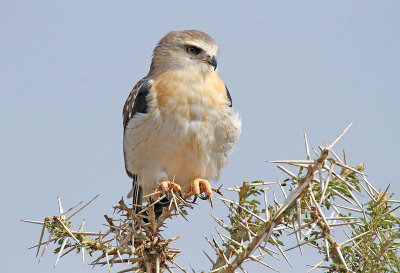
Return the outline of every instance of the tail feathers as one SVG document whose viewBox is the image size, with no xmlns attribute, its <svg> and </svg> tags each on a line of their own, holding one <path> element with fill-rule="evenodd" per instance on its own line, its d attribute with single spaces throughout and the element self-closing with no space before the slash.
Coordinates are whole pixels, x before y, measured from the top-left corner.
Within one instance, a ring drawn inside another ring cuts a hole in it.
<svg viewBox="0 0 400 273">
<path fill-rule="evenodd" d="M 128 198 L 132 198 L 132 203 L 135 208 L 135 212 L 138 213 L 143 209 L 139 206 L 141 206 L 143 201 L 143 190 L 141 185 L 139 184 L 137 175 L 133 175 L 132 189 L 130 191 L 127 196 Z M 170 200 L 169 200 L 164 197 L 164 199 L 154 205 L 154 211 L 157 219 L 160 215 L 161 215 L 164 207 L 168 207 L 170 203 Z M 137 206 L 134 205 L 139 205 Z"/>
<path fill-rule="evenodd" d="M 142 205 L 142 199 L 143 193 L 142 186 L 139 184 L 137 175 L 133 175 L 132 177 L 133 179 L 132 184 L 132 188 L 128 194 L 127 196 L 128 198 L 132 198 L 132 203 L 135 208 L 135 212 L 137 213 L 141 211 L 141 209 L 140 205 Z M 139 206 L 134 206 L 137 205 Z"/>
</svg>

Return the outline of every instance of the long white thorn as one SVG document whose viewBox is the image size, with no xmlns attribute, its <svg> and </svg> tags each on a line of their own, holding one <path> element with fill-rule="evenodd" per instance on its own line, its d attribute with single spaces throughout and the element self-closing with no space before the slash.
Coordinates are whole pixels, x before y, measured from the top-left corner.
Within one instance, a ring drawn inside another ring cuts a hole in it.
<svg viewBox="0 0 400 273">
<path fill-rule="evenodd" d="M 307 157 L 308 160 L 311 160 L 309 148 L 308 141 L 305 129 L 303 132 L 304 132 L 304 136 L 305 146 Z"/>
<path fill-rule="evenodd" d="M 300 199 L 298 199 L 296 200 L 297 212 L 297 222 L 299 230 L 298 235 L 299 233 L 299 240 L 302 240 L 302 236 L 301 219 L 301 204 Z"/>
<path fill-rule="evenodd" d="M 368 231 L 367 231 L 356 236 L 351 238 L 350 239 L 343 242 L 339 244 L 340 247 L 359 238 L 371 232 L 371 230 L 370 230 Z"/>
<path fill-rule="evenodd" d="M 82 210 L 87 206 L 99 196 L 100 195 L 97 195 L 93 198 L 83 206 L 72 214 L 67 218 L 66 219 L 67 221 L 73 217 L 75 215 Z"/>
<path fill-rule="evenodd" d="M 298 180 L 297 176 L 282 166 L 281 165 L 277 165 L 277 167 L 287 174 L 293 178 L 293 179 Z"/>
<path fill-rule="evenodd" d="M 316 269 L 322 264 L 325 262 L 325 259 L 315 265 L 308 271 L 306 272 L 309 273 Z"/>
<path fill-rule="evenodd" d="M 69 238 L 68 237 L 64 238 L 64 239 L 60 249 L 56 260 L 54 266 L 55 269 L 56 267 L 56 266 L 61 256 L 67 242 L 68 242 Z"/>
<path fill-rule="evenodd" d="M 285 259 L 291 268 L 292 267 L 293 267 L 286 255 L 283 250 L 278 243 L 274 237 L 275 236 L 271 236 L 271 238 L 276 245 L 278 249 L 281 253 L 282 255 Z"/>
<path fill-rule="evenodd" d="M 57 197 L 59 208 L 59 212 L 62 218 L 65 219 L 64 214 L 63 216 L 64 212 L 63 207 L 62 208 L 61 198 L 59 197 Z"/>
<path fill-rule="evenodd" d="M 267 264 L 261 260 L 252 255 L 249 256 L 250 259 L 259 263 L 272 270 L 276 272 L 280 272 L 278 270 Z"/>
<path fill-rule="evenodd" d="M 331 150 L 334 145 L 341 139 L 351 126 L 352 126 L 353 122 L 351 122 L 339 136 L 329 145 L 328 144 L 328 149 Z"/>
<path fill-rule="evenodd" d="M 81 248 L 82 258 L 82 263 L 84 267 L 85 264 L 85 248 L 83 245 Z M 83 218 L 82 223 L 79 229 L 79 232 L 84 232 L 85 218 L 84 220 Z"/>
<path fill-rule="evenodd" d="M 266 193 L 266 189 L 264 186 L 264 195 L 265 211 L 266 221 L 268 221 L 270 217 L 269 216 L 268 202 Z"/>
</svg>

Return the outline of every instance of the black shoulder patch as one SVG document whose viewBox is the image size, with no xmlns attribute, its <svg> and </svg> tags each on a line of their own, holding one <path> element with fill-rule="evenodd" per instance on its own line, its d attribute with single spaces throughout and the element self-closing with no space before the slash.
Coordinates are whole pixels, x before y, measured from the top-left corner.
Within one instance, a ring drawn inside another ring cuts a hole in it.
<svg viewBox="0 0 400 273">
<path fill-rule="evenodd" d="M 152 81 L 148 78 L 145 77 L 138 82 L 132 90 L 129 95 L 124 105 L 123 112 L 123 123 L 124 131 L 129 121 L 136 113 L 148 113 L 148 107 L 146 98 L 150 91 L 152 87 Z"/>
<path fill-rule="evenodd" d="M 139 90 L 135 98 L 134 104 L 133 106 L 133 110 L 131 114 L 131 118 L 132 117 L 137 113 L 147 113 L 148 111 L 148 107 L 146 98 L 150 91 L 152 86 L 150 81 L 148 80 L 146 81 L 145 81 L 139 89 Z"/>
<path fill-rule="evenodd" d="M 225 84 L 227 96 L 230 103 L 229 106 L 232 107 L 232 99 L 229 91 L 227 87 L 226 86 Z"/>
</svg>

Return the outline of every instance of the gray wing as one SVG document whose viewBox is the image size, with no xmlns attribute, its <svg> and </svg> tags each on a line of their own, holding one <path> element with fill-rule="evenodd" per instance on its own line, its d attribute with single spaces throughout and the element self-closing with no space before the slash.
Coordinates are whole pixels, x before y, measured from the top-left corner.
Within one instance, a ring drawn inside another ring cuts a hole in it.
<svg viewBox="0 0 400 273">
<path fill-rule="evenodd" d="M 123 119 L 124 135 L 126 127 L 131 119 L 134 118 L 135 114 L 140 113 L 147 113 L 148 109 L 147 100 L 146 98 L 150 91 L 152 86 L 150 78 L 145 77 L 139 81 L 134 87 L 130 93 L 124 105 L 123 110 L 122 117 L 123 115 Z M 125 168 L 128 175 L 129 176 L 135 179 L 135 175 L 128 171 L 126 163 L 127 159 L 124 151 Z"/>
<path fill-rule="evenodd" d="M 124 132 L 125 134 L 125 129 L 131 119 L 138 113 L 147 113 L 148 111 L 147 99 L 146 98 L 150 91 L 152 86 L 150 78 L 144 77 L 134 86 L 127 99 L 124 105 L 122 114 L 123 118 L 123 122 Z M 133 204 L 137 205 L 142 205 L 142 188 L 140 184 L 139 186 L 138 179 L 139 177 L 135 174 L 131 173 L 127 168 L 126 164 L 127 160 L 125 152 L 124 151 L 125 168 L 128 175 L 130 177 L 133 179 L 132 184 L 132 189 L 128 195 L 128 197 L 133 197 Z M 141 210 L 140 206 L 137 206 L 136 209 L 137 212 Z"/>
<path fill-rule="evenodd" d="M 124 105 L 122 114 L 123 118 L 123 123 L 124 131 L 130 119 L 137 113 L 147 113 L 148 107 L 146 97 L 150 91 L 152 86 L 150 78 L 144 77 L 134 86 L 127 99 Z"/>
<path fill-rule="evenodd" d="M 232 100 L 231 95 L 226 85 L 225 85 L 227 96 L 227 97 L 229 101 L 229 107 L 232 107 Z"/>
</svg>

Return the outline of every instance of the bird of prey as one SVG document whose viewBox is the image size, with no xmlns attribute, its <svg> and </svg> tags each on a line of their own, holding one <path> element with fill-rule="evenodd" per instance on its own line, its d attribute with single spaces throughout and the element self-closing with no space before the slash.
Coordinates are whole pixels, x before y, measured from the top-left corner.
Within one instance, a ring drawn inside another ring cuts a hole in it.
<svg viewBox="0 0 400 273">
<path fill-rule="evenodd" d="M 216 55 L 218 47 L 212 38 L 205 33 L 197 30 L 185 30 L 183 31 L 171 31 L 162 38 L 154 49 L 149 73 L 136 84 L 126 100 L 123 110 L 123 147 L 126 172 L 133 180 L 133 188 L 128 196 L 133 196 L 133 203 L 140 205 L 142 201 L 142 196 L 154 193 L 153 200 L 160 198 L 160 193 L 166 193 L 170 190 L 181 193 L 181 188 L 185 198 L 194 195 L 206 200 L 212 196 L 212 188 L 207 180 L 218 180 L 222 169 L 227 162 L 229 153 L 241 133 L 241 121 L 238 115 L 233 112 L 231 96 L 226 86 L 216 73 L 217 63 Z"/>
</svg>

